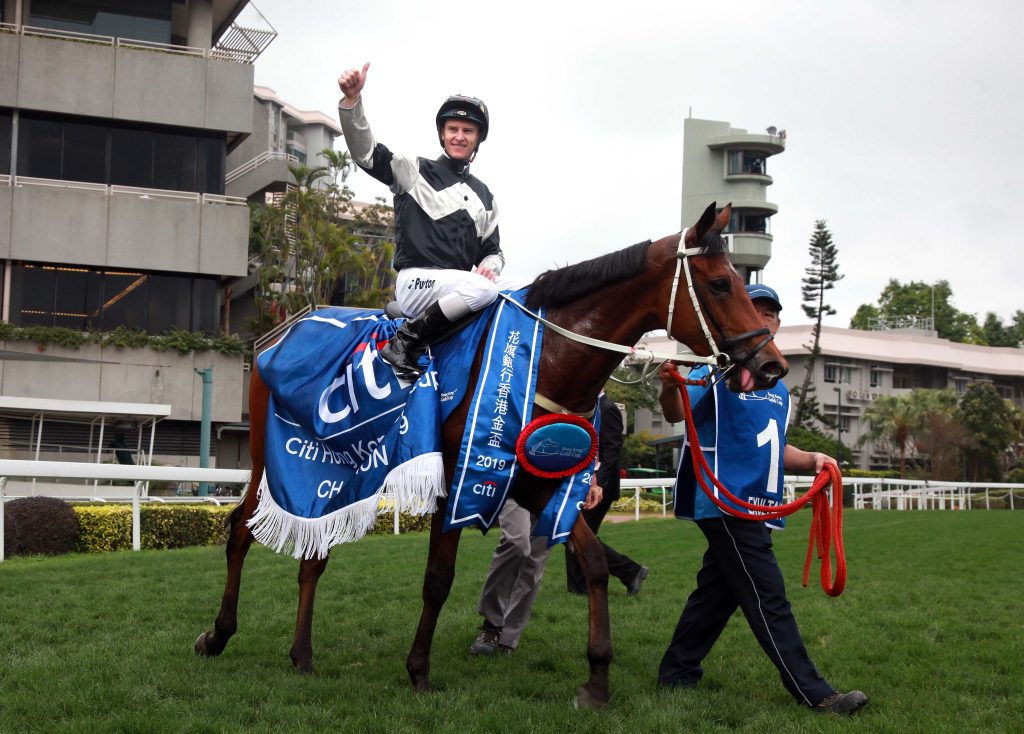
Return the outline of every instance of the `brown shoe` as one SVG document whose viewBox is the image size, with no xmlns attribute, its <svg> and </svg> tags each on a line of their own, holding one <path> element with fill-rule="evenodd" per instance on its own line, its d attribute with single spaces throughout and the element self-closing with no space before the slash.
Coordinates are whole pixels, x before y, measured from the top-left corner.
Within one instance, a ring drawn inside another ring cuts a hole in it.
<svg viewBox="0 0 1024 734">
<path fill-rule="evenodd" d="M 828 712 L 840 715 L 851 715 L 865 706 L 868 702 L 867 696 L 862 692 L 857 690 L 846 693 L 833 692 L 812 708 L 818 712 Z"/>
</svg>

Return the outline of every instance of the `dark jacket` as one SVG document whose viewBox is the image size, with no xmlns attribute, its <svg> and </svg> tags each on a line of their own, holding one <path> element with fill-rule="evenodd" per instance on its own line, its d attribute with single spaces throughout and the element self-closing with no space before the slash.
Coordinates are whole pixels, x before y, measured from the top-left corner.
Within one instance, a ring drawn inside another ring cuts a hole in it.
<svg viewBox="0 0 1024 734">
<path fill-rule="evenodd" d="M 623 442 L 623 416 L 617 405 L 605 394 L 601 394 L 600 405 L 599 466 L 596 473 L 597 484 L 603 488 L 603 501 L 611 503 L 620 498 L 620 467 Z"/>
</svg>

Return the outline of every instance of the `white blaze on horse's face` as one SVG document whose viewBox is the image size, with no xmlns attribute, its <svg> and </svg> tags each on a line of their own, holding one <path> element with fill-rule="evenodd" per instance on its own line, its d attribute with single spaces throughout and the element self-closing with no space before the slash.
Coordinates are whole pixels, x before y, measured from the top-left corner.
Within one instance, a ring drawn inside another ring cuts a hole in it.
<svg viewBox="0 0 1024 734">
<path fill-rule="evenodd" d="M 458 120 L 446 120 L 442 128 L 442 138 L 444 150 L 452 160 L 463 161 L 468 161 L 475 151 L 479 141 L 479 126 L 473 122 Z"/>
</svg>

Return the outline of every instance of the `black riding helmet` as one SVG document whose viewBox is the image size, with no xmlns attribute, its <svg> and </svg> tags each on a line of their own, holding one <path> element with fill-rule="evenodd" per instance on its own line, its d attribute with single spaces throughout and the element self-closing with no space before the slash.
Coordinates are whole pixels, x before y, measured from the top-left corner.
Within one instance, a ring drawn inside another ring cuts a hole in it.
<svg viewBox="0 0 1024 734">
<path fill-rule="evenodd" d="M 489 117 L 486 105 L 479 98 L 461 95 L 453 95 L 448 97 L 438 110 L 436 117 L 436 126 L 440 142 L 443 146 L 442 128 L 445 120 L 451 119 L 460 120 L 468 120 L 477 124 L 480 129 L 478 145 L 486 139 L 489 128 Z"/>
</svg>

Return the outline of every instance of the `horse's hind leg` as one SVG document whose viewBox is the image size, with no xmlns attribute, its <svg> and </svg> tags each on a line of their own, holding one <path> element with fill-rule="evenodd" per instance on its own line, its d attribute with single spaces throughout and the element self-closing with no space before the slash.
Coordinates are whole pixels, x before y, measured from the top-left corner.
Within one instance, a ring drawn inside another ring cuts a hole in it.
<svg viewBox="0 0 1024 734">
<path fill-rule="evenodd" d="M 301 560 L 298 579 L 299 585 L 299 601 L 296 625 L 293 642 L 290 652 L 290 657 L 295 668 L 300 672 L 309 673 L 313 672 L 313 656 L 311 639 L 314 602 L 316 587 L 319 579 L 326 567 L 329 558 Z"/>
<path fill-rule="evenodd" d="M 255 508 L 256 502 L 256 491 L 251 485 L 242 502 L 229 515 L 229 532 L 226 546 L 227 566 L 227 579 L 220 609 L 215 621 L 214 629 L 202 633 L 196 641 L 195 650 L 197 654 L 205 656 L 215 656 L 220 654 L 237 628 L 237 609 L 241 576 L 246 555 L 251 545 L 253 537 L 247 523 Z"/>
<path fill-rule="evenodd" d="M 577 689 L 576 705 L 580 707 L 601 709 L 607 704 L 609 696 L 608 687 L 608 671 L 612 656 L 607 588 L 608 580 L 608 567 L 604 548 L 597 540 L 581 514 L 577 519 L 570 537 L 576 556 L 579 561 L 587 582 L 589 609 L 588 642 L 587 653 L 590 666 L 590 679 Z"/>
<path fill-rule="evenodd" d="M 424 605 L 414 641 L 406 662 L 406 666 L 414 689 L 418 692 L 429 692 L 430 652 L 437 621 L 441 610 L 448 597 L 455 575 L 455 562 L 462 529 L 455 529 L 447 533 L 443 532 L 445 511 L 443 504 L 432 516 L 429 552 L 422 593 Z"/>
</svg>

